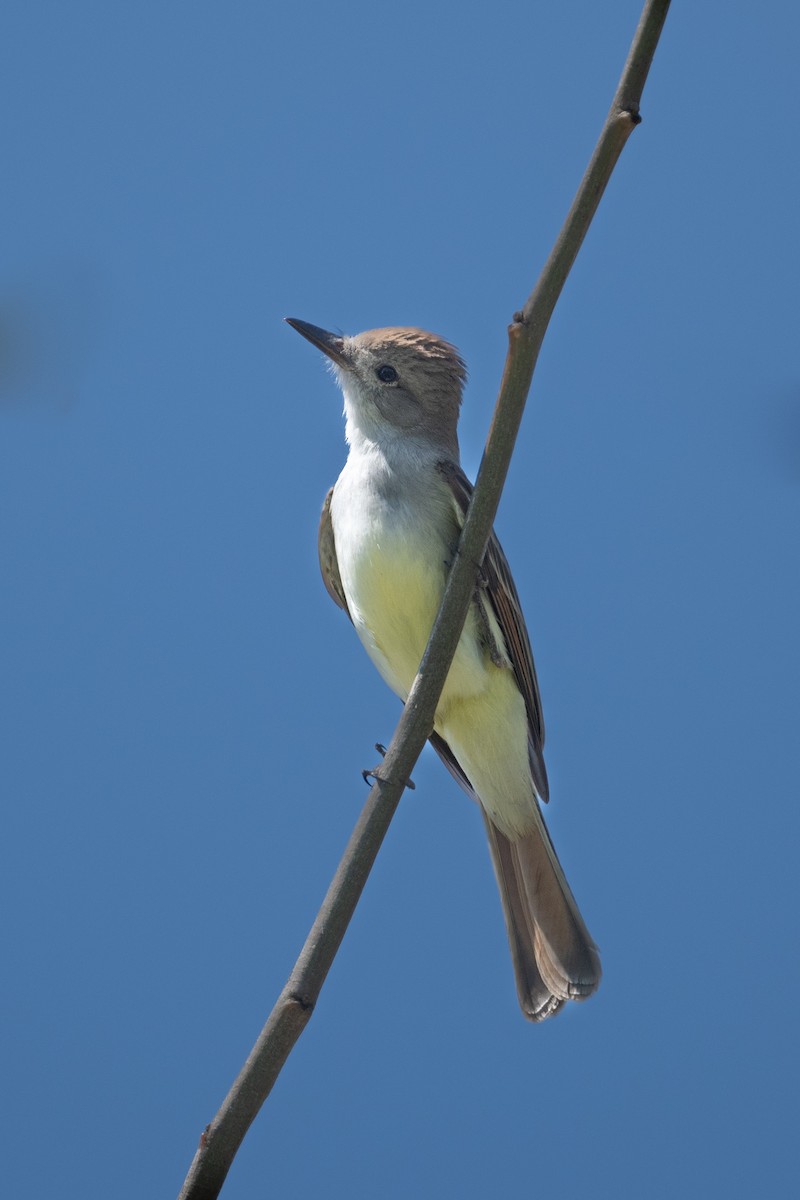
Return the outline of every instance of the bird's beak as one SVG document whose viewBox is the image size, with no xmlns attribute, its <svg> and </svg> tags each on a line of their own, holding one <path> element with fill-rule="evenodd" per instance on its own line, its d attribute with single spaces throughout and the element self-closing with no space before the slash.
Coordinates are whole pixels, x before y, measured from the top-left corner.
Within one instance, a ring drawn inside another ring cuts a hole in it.
<svg viewBox="0 0 800 1200">
<path fill-rule="evenodd" d="M 350 368 L 351 364 L 344 351 L 344 338 L 302 320 L 286 317 L 286 322 L 339 366 L 345 369 Z"/>
</svg>

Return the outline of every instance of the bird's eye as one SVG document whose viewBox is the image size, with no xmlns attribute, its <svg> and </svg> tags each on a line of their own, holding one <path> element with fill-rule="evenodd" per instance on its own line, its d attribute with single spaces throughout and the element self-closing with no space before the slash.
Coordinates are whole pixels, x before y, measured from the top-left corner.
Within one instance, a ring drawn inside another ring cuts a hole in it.
<svg viewBox="0 0 800 1200">
<path fill-rule="evenodd" d="M 376 369 L 376 376 L 384 383 L 388 383 L 396 381 L 398 377 L 397 371 L 391 365 L 385 364 Z"/>
</svg>

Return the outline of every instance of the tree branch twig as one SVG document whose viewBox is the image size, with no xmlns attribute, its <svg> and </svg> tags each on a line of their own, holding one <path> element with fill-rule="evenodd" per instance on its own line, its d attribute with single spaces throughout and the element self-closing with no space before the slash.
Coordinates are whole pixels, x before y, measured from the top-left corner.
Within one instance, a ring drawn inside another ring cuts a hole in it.
<svg viewBox="0 0 800 1200">
<path fill-rule="evenodd" d="M 310 1017 L 415 763 L 433 729 L 435 710 L 464 625 L 477 574 L 477 566 L 483 559 L 504 484 L 538 354 L 553 310 L 615 165 L 633 128 L 638 124 L 641 96 L 668 9 L 670 0 L 647 0 L 610 110 L 594 152 L 564 224 L 534 290 L 509 327 L 509 347 L 495 411 L 472 500 L 438 614 L 420 668 L 381 767 L 320 910 L 296 964 L 246 1062 L 216 1116 L 204 1132 L 178 1200 L 213 1200 L 218 1196 L 236 1152 Z"/>
</svg>

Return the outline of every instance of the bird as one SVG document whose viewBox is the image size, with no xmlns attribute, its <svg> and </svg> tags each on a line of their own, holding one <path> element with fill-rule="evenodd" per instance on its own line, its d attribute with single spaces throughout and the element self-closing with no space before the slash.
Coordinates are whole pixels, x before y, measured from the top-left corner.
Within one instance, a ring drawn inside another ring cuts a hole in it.
<svg viewBox="0 0 800 1200">
<path fill-rule="evenodd" d="M 386 683 L 405 703 L 427 644 L 470 501 L 473 487 L 461 467 L 457 429 L 466 375 L 465 363 L 454 346 L 439 336 L 414 327 L 377 328 L 351 336 L 337 334 L 293 317 L 286 322 L 326 356 L 344 397 L 345 437 L 349 448 L 345 466 L 324 500 L 317 539 L 321 572 L 328 594 L 350 619 L 363 646 Z M 462 634 L 436 710 L 430 742 L 450 772 L 481 809 L 503 908 L 520 1006 L 526 1018 L 537 1023 L 556 1014 L 568 1000 L 583 1000 L 596 991 L 601 975 L 600 955 L 582 917 L 552 843 L 540 807 L 550 797 L 543 752 L 545 734 L 539 686 L 521 604 L 506 557 L 492 531 Z"/>
</svg>

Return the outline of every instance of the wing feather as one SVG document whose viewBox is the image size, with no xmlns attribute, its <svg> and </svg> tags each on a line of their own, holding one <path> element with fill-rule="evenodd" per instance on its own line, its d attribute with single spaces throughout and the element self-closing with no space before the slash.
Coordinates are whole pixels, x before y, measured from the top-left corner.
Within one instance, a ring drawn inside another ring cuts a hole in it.
<svg viewBox="0 0 800 1200">
<path fill-rule="evenodd" d="M 494 531 L 492 531 L 483 563 L 480 585 L 488 598 L 504 638 L 506 651 L 525 702 L 529 728 L 529 742 L 532 773 L 540 798 L 546 802 L 548 798 L 547 778 L 543 757 L 545 731 L 539 687 L 530 643 L 520 601 L 507 560 Z M 473 491 L 472 485 L 459 465 L 449 460 L 443 460 L 437 466 L 450 488 L 462 527 Z"/>
<path fill-rule="evenodd" d="M 339 571 L 331 514 L 331 503 L 333 488 L 326 495 L 321 514 L 318 535 L 318 550 L 321 573 L 326 589 L 333 600 L 350 617 L 348 606 Z"/>
</svg>

